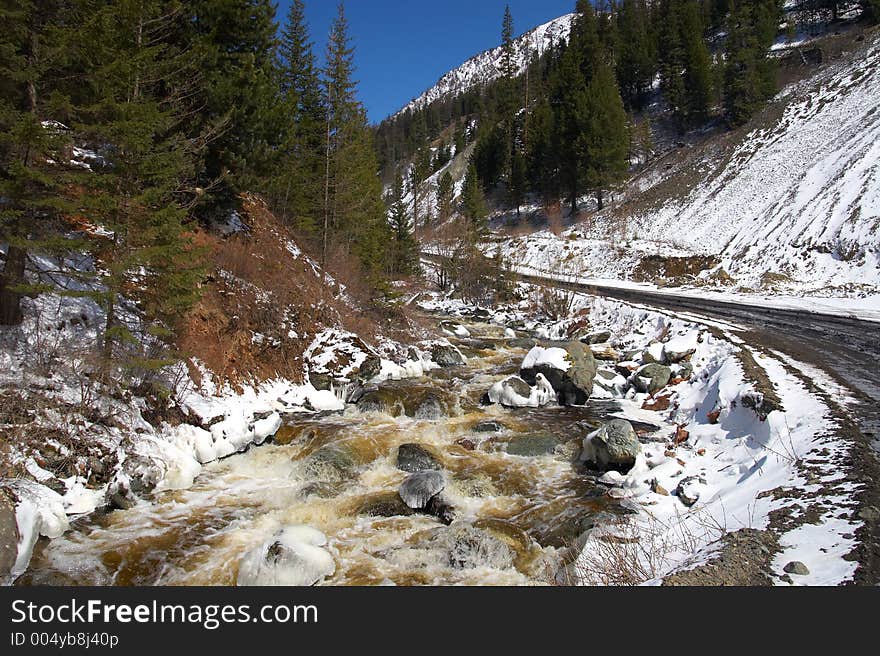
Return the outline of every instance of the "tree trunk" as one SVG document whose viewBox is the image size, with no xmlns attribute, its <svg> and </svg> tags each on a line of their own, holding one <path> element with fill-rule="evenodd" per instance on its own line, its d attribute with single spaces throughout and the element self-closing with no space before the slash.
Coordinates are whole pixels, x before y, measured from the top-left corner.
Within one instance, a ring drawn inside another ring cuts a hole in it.
<svg viewBox="0 0 880 656">
<path fill-rule="evenodd" d="M 570 197 L 571 211 L 571 217 L 573 218 L 576 216 L 578 208 L 577 197 L 577 189 L 572 189 Z"/>
<path fill-rule="evenodd" d="M 15 288 L 24 282 L 24 277 L 26 258 L 26 251 L 22 248 L 9 245 L 7 257 L 3 272 L 0 276 L 0 325 L 7 326 L 20 325 L 23 319 L 20 302 L 22 295 L 20 291 Z"/>
<path fill-rule="evenodd" d="M 604 208 L 604 194 L 602 190 L 601 189 L 597 191 L 597 197 L 598 211 L 602 211 Z"/>
</svg>

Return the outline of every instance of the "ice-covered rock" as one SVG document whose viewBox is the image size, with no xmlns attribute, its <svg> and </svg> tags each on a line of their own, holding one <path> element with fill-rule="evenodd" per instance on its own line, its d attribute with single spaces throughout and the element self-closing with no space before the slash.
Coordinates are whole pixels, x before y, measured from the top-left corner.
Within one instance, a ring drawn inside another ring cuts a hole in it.
<svg viewBox="0 0 880 656">
<path fill-rule="evenodd" d="M 551 403 L 556 396 L 554 389 L 542 374 L 538 374 L 535 379 L 535 387 L 532 387 L 521 378 L 513 376 L 497 383 L 491 387 L 487 394 L 489 402 L 493 404 L 499 404 L 510 408 L 543 407 Z"/>
<path fill-rule="evenodd" d="M 334 559 L 326 548 L 327 540 L 323 533 L 307 526 L 297 526 L 284 529 L 258 547 L 245 554 L 240 563 L 236 582 L 237 586 L 311 586 L 332 575 L 336 568 Z"/>
<path fill-rule="evenodd" d="M 446 485 L 446 477 L 441 471 L 424 471 L 413 474 L 405 479 L 399 490 L 400 497 L 408 507 L 417 510 L 425 509 L 428 505 L 429 501 L 445 489 Z"/>
</svg>

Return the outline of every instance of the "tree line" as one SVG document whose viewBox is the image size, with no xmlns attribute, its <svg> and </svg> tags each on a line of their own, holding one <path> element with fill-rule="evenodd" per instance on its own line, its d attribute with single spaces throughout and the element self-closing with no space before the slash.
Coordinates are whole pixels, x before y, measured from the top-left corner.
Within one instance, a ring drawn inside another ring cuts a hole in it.
<svg viewBox="0 0 880 656">
<path fill-rule="evenodd" d="M 376 129 L 381 159 L 389 173 L 402 162 L 414 161 L 414 184 L 439 169 L 443 163 L 424 160 L 428 144 L 449 143 L 451 133 L 457 150 L 476 140 L 472 171 L 485 192 L 500 191 L 510 207 L 518 209 L 530 193 L 552 202 L 564 198 L 574 213 L 583 194 L 593 193 L 601 210 L 606 192 L 626 176 L 640 151 L 650 150 L 651 140 L 645 104 L 661 99 L 678 131 L 684 133 L 718 121 L 735 128 L 748 122 L 777 91 L 777 74 L 770 50 L 786 21 L 789 38 L 818 15 L 831 22 L 852 4 L 830 0 L 800 0 L 783 13 L 783 0 L 578 0 L 569 38 L 551 46 L 540 58 L 536 54 L 522 72 L 513 66 L 513 19 L 508 6 L 502 19 L 500 78 L 484 86 L 413 109 L 386 120 Z M 877 20 L 876 0 L 862 0 L 863 17 Z"/>
<path fill-rule="evenodd" d="M 393 233 L 386 219 L 376 148 L 364 108 L 357 97 L 354 58 L 344 7 L 340 4 L 326 48 L 326 66 L 318 67 L 302 0 L 294 0 L 280 32 L 272 1 L 263 0 L 2 0 L 0 42 L 0 243 L 4 247 L 0 289 L 0 326 L 22 322 L 22 298 L 58 288 L 28 274 L 50 259 L 65 293 L 92 297 L 107 314 L 101 342 L 107 355 L 137 339 L 119 309 L 122 298 L 135 302 L 157 335 L 165 336 L 196 298 L 205 264 L 193 242 L 194 227 L 229 218 L 240 207 L 242 191 L 261 193 L 276 213 L 310 243 L 323 262 L 350 257 L 379 292 L 396 265 L 386 246 Z"/>
</svg>

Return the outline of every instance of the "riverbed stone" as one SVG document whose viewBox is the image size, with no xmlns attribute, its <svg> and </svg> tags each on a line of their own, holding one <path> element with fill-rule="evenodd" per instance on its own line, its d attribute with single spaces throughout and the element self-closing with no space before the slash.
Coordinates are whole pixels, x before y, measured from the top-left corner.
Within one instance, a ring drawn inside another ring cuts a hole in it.
<svg viewBox="0 0 880 656">
<path fill-rule="evenodd" d="M 413 415 L 415 419 L 419 420 L 436 421 L 446 416 L 447 412 L 441 399 L 437 396 L 433 394 L 429 394 L 420 400 L 414 410 Z"/>
<path fill-rule="evenodd" d="M 453 345 L 437 344 L 431 349 L 432 360 L 441 367 L 452 367 L 464 365 L 465 361 L 461 353 Z"/>
<path fill-rule="evenodd" d="M 336 566 L 332 555 L 324 548 L 327 542 L 325 536 L 317 530 L 302 525 L 281 530 L 271 539 L 245 554 L 240 563 L 236 581 L 237 586 L 273 586 L 300 587 L 314 585 L 335 572 Z"/>
<path fill-rule="evenodd" d="M 603 425 L 600 429 L 584 440 L 582 459 L 593 463 L 603 469 L 611 469 L 621 471 L 627 471 L 633 467 L 638 456 L 641 452 L 641 445 L 633 427 L 627 420 L 615 419 Z"/>
<path fill-rule="evenodd" d="M 501 432 L 507 429 L 501 422 L 490 420 L 488 421 L 484 421 L 477 424 L 472 428 L 472 431 L 478 433 L 490 433 Z"/>
<path fill-rule="evenodd" d="M 302 461 L 306 475 L 310 478 L 320 482 L 337 483 L 349 480 L 353 477 L 356 464 L 352 454 L 343 446 L 336 444 L 332 444 L 322 447 Z"/>
<path fill-rule="evenodd" d="M 444 490 L 446 486 L 446 477 L 441 471 L 425 471 L 412 474 L 404 480 L 399 489 L 399 495 L 406 505 L 415 510 L 422 510 L 426 508 L 430 500 Z"/>
<path fill-rule="evenodd" d="M 424 471 L 441 470 L 442 468 L 439 460 L 431 450 L 419 444 L 408 443 L 402 445 L 398 448 L 397 461 L 397 465 L 398 469 L 410 473 L 416 473 Z"/>
<path fill-rule="evenodd" d="M 417 512 L 404 503 L 399 494 L 392 492 L 387 492 L 371 496 L 363 501 L 357 510 L 357 514 L 373 517 L 381 517 L 410 516 Z"/>
<path fill-rule="evenodd" d="M 598 367 L 596 359 L 588 346 L 576 340 L 564 343 L 561 347 L 566 351 L 566 358 L 570 366 L 568 370 L 564 371 L 546 363 L 531 367 L 521 369 L 520 376 L 527 383 L 531 385 L 535 383 L 538 374 L 542 374 L 548 381 L 557 395 L 557 400 L 561 405 L 574 406 L 584 405 L 590 398 Z"/>
<path fill-rule="evenodd" d="M 515 436 L 508 441 L 506 451 L 508 454 L 522 457 L 536 457 L 554 453 L 559 441 L 558 439 L 551 435 L 547 434 L 525 434 Z"/>
</svg>

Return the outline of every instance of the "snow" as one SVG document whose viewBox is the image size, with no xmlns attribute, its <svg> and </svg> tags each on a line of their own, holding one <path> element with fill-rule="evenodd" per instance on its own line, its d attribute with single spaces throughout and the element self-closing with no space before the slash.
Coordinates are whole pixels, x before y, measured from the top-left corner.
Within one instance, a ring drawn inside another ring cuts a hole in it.
<svg viewBox="0 0 880 656">
<path fill-rule="evenodd" d="M 536 379 L 536 385 L 531 388 L 530 394 L 527 398 L 518 394 L 507 383 L 508 378 L 493 385 L 488 392 L 488 397 L 491 403 L 498 404 L 511 408 L 533 408 L 544 407 L 556 399 L 556 394 L 549 382 L 542 374 L 537 374 Z"/>
<path fill-rule="evenodd" d="M 548 366 L 554 369 L 566 372 L 571 368 L 571 363 L 568 358 L 568 354 L 565 349 L 555 347 L 547 348 L 535 346 L 527 355 L 522 364 L 522 369 L 530 369 L 541 366 Z"/>
<path fill-rule="evenodd" d="M 336 568 L 333 557 L 325 548 L 327 540 L 323 533 L 307 526 L 295 526 L 282 529 L 263 544 L 247 553 L 240 562 L 236 585 L 241 586 L 284 586 L 291 587 L 310 586 L 333 574 Z"/>
<path fill-rule="evenodd" d="M 13 579 L 25 571 L 30 560 L 34 545 L 40 536 L 51 538 L 59 537 L 68 529 L 69 525 L 62 497 L 50 489 L 20 478 L 9 485 L 18 499 L 15 511 L 19 535 L 17 559 L 10 573 Z"/>
</svg>

